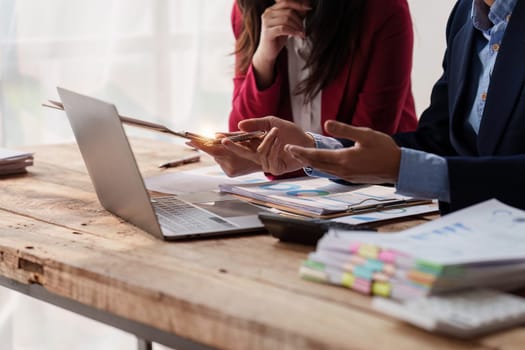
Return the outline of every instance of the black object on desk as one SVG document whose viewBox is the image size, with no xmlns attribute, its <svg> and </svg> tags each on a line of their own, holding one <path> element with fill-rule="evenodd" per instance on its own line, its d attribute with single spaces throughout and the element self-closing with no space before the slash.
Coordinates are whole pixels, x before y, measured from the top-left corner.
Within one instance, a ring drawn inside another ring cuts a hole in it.
<svg viewBox="0 0 525 350">
<path fill-rule="evenodd" d="M 289 242 L 315 246 L 320 238 L 331 228 L 335 228 L 343 230 L 378 231 L 368 226 L 347 224 L 340 222 L 318 219 L 305 219 L 297 218 L 275 214 L 265 213 L 259 213 L 258 217 L 264 225 L 267 231 L 273 236 L 284 242 Z"/>
</svg>

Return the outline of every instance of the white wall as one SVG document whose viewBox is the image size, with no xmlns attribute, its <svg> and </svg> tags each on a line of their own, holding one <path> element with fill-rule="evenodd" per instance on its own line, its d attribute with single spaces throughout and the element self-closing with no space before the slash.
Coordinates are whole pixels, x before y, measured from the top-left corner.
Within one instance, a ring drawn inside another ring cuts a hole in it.
<svg viewBox="0 0 525 350">
<path fill-rule="evenodd" d="M 188 128 L 200 132 L 226 129 L 232 87 L 231 78 L 233 71 L 233 41 L 229 19 L 232 0 L 154 0 L 112 0 L 109 12 L 107 0 L 92 0 L 88 4 L 59 0 L 46 0 L 45 5 L 29 0 L 0 0 L 0 144 L 11 146 L 68 141 L 73 141 L 72 133 L 62 113 L 43 109 L 39 104 L 47 98 L 56 98 L 55 86 L 60 85 L 114 102 L 122 113 L 164 123 L 176 129 Z M 455 0 L 409 0 L 415 25 L 415 55 L 413 75 L 413 89 L 419 114 L 427 105 L 432 85 L 439 76 L 444 46 L 444 30 L 447 17 Z"/>
<path fill-rule="evenodd" d="M 412 15 L 414 24 L 415 42 L 414 53 L 414 64 L 412 76 L 413 86 L 413 91 L 416 102 L 416 107 L 419 115 L 429 105 L 431 88 L 442 73 L 441 64 L 445 48 L 445 34 L 446 22 L 456 0 L 440 0 L 436 1 L 422 0 L 409 0 Z"/>
</svg>

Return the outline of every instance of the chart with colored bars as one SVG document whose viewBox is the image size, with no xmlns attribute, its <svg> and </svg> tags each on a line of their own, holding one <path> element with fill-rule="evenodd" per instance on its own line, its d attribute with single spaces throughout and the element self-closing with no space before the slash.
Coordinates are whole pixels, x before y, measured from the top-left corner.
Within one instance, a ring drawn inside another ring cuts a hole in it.
<svg viewBox="0 0 525 350">
<path fill-rule="evenodd" d="M 221 191 L 237 194 L 255 200 L 289 208 L 302 212 L 318 215 L 327 215 L 335 213 L 346 212 L 363 208 L 377 208 L 391 204 L 403 203 L 411 199 L 395 193 L 395 188 L 386 186 L 368 185 L 343 185 L 324 178 L 308 178 L 274 181 L 265 183 L 232 185 L 226 184 L 220 186 Z"/>
</svg>

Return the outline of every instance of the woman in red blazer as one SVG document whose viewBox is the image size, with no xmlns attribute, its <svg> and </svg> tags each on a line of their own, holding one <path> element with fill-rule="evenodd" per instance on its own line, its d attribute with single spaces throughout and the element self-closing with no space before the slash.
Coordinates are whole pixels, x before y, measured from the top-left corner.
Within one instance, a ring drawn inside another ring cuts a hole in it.
<svg viewBox="0 0 525 350">
<path fill-rule="evenodd" d="M 274 115 L 287 120 L 298 122 L 297 118 L 305 117 L 303 112 L 294 118 L 292 96 L 302 95 L 305 102 L 311 102 L 320 94 L 317 119 L 312 131 L 322 131 L 325 120 L 334 119 L 353 125 L 369 127 L 390 134 L 406 131 L 413 131 L 417 125 L 410 77 L 412 65 L 413 33 L 407 0 L 236 0 L 233 6 L 231 18 L 236 41 L 236 59 L 232 108 L 229 118 L 229 127 L 232 132 L 238 130 L 238 123 L 245 119 Z M 309 40 L 310 48 L 303 62 L 309 73 L 306 77 L 299 78 L 289 76 L 291 62 L 297 65 L 297 57 L 288 57 L 297 53 L 290 49 L 289 42 L 295 38 Z M 296 85 L 290 87 L 290 78 Z"/>
</svg>

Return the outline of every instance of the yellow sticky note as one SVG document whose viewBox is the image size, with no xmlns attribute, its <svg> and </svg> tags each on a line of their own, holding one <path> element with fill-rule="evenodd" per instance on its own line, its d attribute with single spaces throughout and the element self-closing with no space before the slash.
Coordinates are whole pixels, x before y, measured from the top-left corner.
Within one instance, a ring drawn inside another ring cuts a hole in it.
<svg viewBox="0 0 525 350">
<path fill-rule="evenodd" d="M 372 288 L 372 294 L 377 295 L 385 297 L 389 297 L 391 293 L 391 287 L 389 283 L 381 282 L 374 282 Z"/>
<path fill-rule="evenodd" d="M 375 246 L 371 245 L 363 244 L 359 247 L 359 252 L 358 250 L 359 255 L 360 255 L 367 258 L 377 259 L 379 252 L 379 248 Z"/>
<path fill-rule="evenodd" d="M 355 281 L 355 277 L 352 274 L 348 273 L 344 273 L 342 279 L 341 284 L 346 287 L 351 288 L 352 288 L 353 285 Z"/>
</svg>

